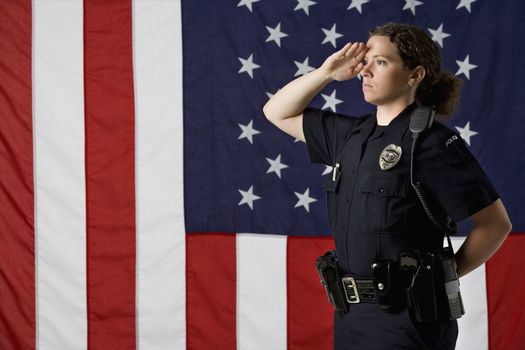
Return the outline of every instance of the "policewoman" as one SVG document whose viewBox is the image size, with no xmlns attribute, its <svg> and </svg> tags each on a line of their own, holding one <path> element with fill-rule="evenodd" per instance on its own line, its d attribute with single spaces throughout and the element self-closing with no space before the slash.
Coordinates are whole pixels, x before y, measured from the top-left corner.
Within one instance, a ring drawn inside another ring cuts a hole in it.
<svg viewBox="0 0 525 350">
<path fill-rule="evenodd" d="M 443 248 L 444 232 L 431 221 L 411 184 L 410 174 L 412 137 L 409 125 L 412 113 L 417 106 L 431 106 L 442 119 L 451 115 L 459 97 L 460 81 L 455 76 L 442 72 L 439 48 L 423 30 L 409 25 L 390 23 L 371 30 L 367 43 L 349 43 L 326 59 L 321 67 L 288 83 L 267 102 L 263 110 L 269 121 L 288 134 L 306 142 L 311 162 L 332 165 L 333 170 L 323 187 L 327 195 L 329 221 L 334 234 L 337 261 L 343 274 L 359 284 L 356 288 L 360 298 L 356 298 L 347 311 L 336 311 L 334 317 L 334 349 L 454 349 L 458 333 L 457 322 L 443 317 L 424 322 L 418 320 L 413 310 L 401 303 L 387 312 L 378 303 L 379 288 L 368 288 L 365 282 L 371 280 L 377 267 L 386 262 L 398 263 L 402 252 L 430 252 Z M 511 223 L 501 200 L 487 177 L 460 137 L 441 123 L 435 121 L 421 137 L 413 156 L 413 177 L 425 186 L 429 201 L 433 202 L 435 220 L 443 223 L 447 218 L 456 222 L 470 217 L 473 227 L 464 243 L 452 258 L 456 264 L 459 278 L 475 269 L 495 253 L 511 230 Z M 359 73 L 362 77 L 362 93 L 365 101 L 376 106 L 375 114 L 357 118 L 306 107 L 317 94 L 332 81 L 344 81 L 355 78 Z M 425 299 L 433 290 L 423 280 L 418 288 L 423 291 L 418 298 Z M 423 312 L 427 305 L 421 301 Z"/>
</svg>

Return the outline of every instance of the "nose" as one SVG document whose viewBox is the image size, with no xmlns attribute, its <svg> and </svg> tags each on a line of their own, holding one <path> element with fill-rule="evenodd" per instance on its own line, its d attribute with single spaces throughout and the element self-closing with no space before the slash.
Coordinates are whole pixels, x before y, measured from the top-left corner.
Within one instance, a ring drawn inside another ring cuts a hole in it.
<svg viewBox="0 0 525 350">
<path fill-rule="evenodd" d="M 366 63 L 368 64 L 365 64 L 361 72 L 361 75 L 365 77 L 372 77 L 373 75 L 370 68 L 371 68 L 371 63 L 369 62 Z"/>
</svg>

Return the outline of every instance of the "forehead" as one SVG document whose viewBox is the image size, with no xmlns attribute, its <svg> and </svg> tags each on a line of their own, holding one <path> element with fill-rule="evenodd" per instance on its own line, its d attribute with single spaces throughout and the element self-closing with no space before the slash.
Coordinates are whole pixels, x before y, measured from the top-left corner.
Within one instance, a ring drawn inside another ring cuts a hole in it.
<svg viewBox="0 0 525 350">
<path fill-rule="evenodd" d="M 367 52 L 366 56 L 370 57 L 379 56 L 386 56 L 393 59 L 397 59 L 401 60 L 401 57 L 399 55 L 398 50 L 395 44 L 391 42 L 387 36 L 377 36 L 373 35 L 375 36 L 370 37 L 367 43 L 368 52 Z"/>
</svg>

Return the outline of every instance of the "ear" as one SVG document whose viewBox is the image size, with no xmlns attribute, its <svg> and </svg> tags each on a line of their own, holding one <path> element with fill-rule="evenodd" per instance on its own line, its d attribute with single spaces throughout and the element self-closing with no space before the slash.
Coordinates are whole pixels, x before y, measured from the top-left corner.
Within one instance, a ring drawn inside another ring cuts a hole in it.
<svg viewBox="0 0 525 350">
<path fill-rule="evenodd" d="M 426 71 L 424 67 L 422 66 L 417 66 L 411 73 L 409 77 L 409 84 L 412 85 L 419 85 L 424 78 L 426 74 Z"/>
</svg>

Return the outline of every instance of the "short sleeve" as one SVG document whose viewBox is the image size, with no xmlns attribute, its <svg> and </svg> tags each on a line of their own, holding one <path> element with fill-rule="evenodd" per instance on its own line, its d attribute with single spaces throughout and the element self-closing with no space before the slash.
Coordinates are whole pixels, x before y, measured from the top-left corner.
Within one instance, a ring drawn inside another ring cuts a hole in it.
<svg viewBox="0 0 525 350">
<path fill-rule="evenodd" d="M 463 139 L 456 133 L 439 123 L 438 130 L 432 130 L 432 135 L 422 142 L 423 146 L 417 162 L 419 168 L 418 175 L 424 185 L 438 201 L 452 219 L 457 222 L 468 217 L 489 205 L 499 198 L 496 190 L 476 159 L 469 150 Z"/>
<path fill-rule="evenodd" d="M 303 130 L 310 158 L 312 163 L 318 163 L 330 165 L 334 164 L 336 153 L 344 142 L 347 136 L 359 123 L 359 118 L 347 116 L 329 111 L 325 111 L 312 108 L 306 108 L 303 112 Z"/>
</svg>

